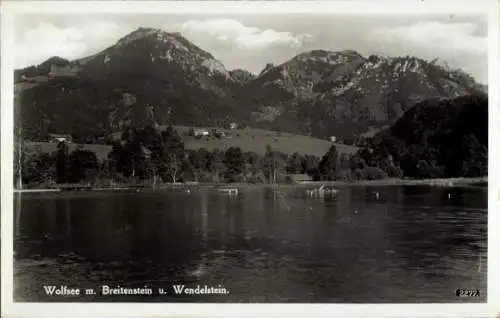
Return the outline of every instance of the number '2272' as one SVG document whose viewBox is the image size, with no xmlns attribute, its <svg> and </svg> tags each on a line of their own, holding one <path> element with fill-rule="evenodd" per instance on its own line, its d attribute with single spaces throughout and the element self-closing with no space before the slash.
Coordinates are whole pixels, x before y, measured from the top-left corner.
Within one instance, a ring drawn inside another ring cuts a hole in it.
<svg viewBox="0 0 500 318">
<path fill-rule="evenodd" d="M 459 297 L 476 297 L 480 296 L 480 292 L 479 289 L 456 289 L 456 296 Z"/>
</svg>

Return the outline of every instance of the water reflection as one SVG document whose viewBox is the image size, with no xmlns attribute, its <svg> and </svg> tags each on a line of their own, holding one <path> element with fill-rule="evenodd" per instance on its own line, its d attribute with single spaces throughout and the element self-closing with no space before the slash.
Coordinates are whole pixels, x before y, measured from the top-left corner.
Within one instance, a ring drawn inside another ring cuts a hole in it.
<svg viewBox="0 0 500 318">
<path fill-rule="evenodd" d="M 41 289 L 41 276 L 45 284 L 68 282 L 97 285 L 106 283 L 134 284 L 172 282 L 222 283 L 231 289 L 231 294 L 223 296 L 202 296 L 178 301 L 363 302 L 478 301 L 482 299 L 458 299 L 449 291 L 465 285 L 482 289 L 483 301 L 486 296 L 486 191 L 482 189 L 454 190 L 456 200 L 448 198 L 448 189 L 421 187 L 389 187 L 371 188 L 354 187 L 342 189 L 335 198 L 312 198 L 305 196 L 301 189 L 245 189 L 235 198 L 209 189 L 189 192 L 159 192 L 100 194 L 23 195 L 15 217 L 16 289 L 18 299 L 47 300 Z M 165 301 L 164 297 L 151 297 L 140 301 Z M 110 301 L 97 296 L 86 300 Z"/>
</svg>

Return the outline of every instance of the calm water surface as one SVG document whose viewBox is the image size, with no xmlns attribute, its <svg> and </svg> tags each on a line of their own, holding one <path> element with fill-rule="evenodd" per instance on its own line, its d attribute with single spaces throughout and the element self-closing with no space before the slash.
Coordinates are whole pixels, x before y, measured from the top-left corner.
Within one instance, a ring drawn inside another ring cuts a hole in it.
<svg viewBox="0 0 500 318">
<path fill-rule="evenodd" d="M 444 189 L 412 186 L 408 187 L 360 187 L 342 188 L 335 199 L 316 199 L 306 197 L 303 189 L 291 188 L 278 191 L 260 188 L 246 189 L 233 198 L 213 190 L 192 190 L 190 194 L 180 190 L 133 193 L 90 193 L 24 194 L 15 196 L 15 300 L 20 301 L 65 301 L 290 302 L 478 302 L 486 301 L 487 243 L 487 188 Z M 164 288 L 168 295 L 104 296 L 99 293 L 101 285 L 132 287 Z M 172 284 L 223 286 L 229 294 L 217 295 L 176 296 L 172 291 Z M 46 295 L 43 285 L 52 285 L 96 289 L 96 295 L 58 297 Z M 459 298 L 454 294 L 457 288 L 480 289 L 480 297 Z M 374 191 L 381 193 L 377 201 Z"/>
</svg>

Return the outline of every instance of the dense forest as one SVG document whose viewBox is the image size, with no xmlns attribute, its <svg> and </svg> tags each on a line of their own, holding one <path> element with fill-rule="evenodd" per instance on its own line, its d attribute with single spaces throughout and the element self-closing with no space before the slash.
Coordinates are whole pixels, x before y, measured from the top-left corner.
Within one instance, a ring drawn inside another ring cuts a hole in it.
<svg viewBox="0 0 500 318">
<path fill-rule="evenodd" d="M 393 167 L 399 167 L 407 178 L 438 178 L 486 176 L 488 167 L 488 98 L 484 95 L 471 95 L 448 99 L 438 99 L 428 100 L 417 104 L 405 113 L 403 117 L 387 130 L 380 133 L 370 140 L 367 146 L 371 151 L 364 150 L 362 156 L 367 164 L 377 166 L 387 171 Z"/>
<path fill-rule="evenodd" d="M 92 151 L 80 148 L 70 153 L 64 141 L 58 145 L 57 151 L 51 154 L 36 152 L 28 153 L 20 143 L 15 156 L 15 171 L 20 171 L 15 180 L 17 185 L 21 181 L 25 186 L 42 187 L 52 184 L 79 183 L 83 182 L 101 186 L 121 184 L 142 183 L 153 184 L 195 181 L 202 182 L 238 182 L 261 183 L 292 182 L 291 174 L 307 174 L 314 180 L 371 180 L 387 178 L 413 178 L 483 177 L 487 175 L 488 153 L 488 101 L 486 96 L 475 95 L 450 99 L 440 99 L 424 101 L 412 108 L 388 130 L 380 132 L 367 142 L 366 147 L 352 155 L 338 152 L 333 145 L 322 158 L 295 153 L 290 155 L 276 151 L 268 146 L 265 155 L 242 151 L 240 147 L 231 147 L 225 150 L 186 149 L 181 137 L 171 126 L 162 132 L 150 126 L 142 128 L 128 128 L 122 133 L 121 141 L 115 143 L 107 159 L 101 162 Z"/>
</svg>

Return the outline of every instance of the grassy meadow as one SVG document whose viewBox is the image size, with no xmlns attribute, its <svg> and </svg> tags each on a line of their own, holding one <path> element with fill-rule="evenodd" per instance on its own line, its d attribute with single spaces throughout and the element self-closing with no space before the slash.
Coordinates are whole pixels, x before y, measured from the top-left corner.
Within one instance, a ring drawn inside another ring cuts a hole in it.
<svg viewBox="0 0 500 318">
<path fill-rule="evenodd" d="M 218 129 L 225 132 L 226 136 L 219 139 L 211 136 L 203 137 L 199 139 L 189 136 L 189 130 L 193 127 L 185 126 L 172 126 L 183 139 L 187 149 L 197 149 L 204 148 L 210 151 L 217 148 L 223 150 L 232 147 L 239 147 L 244 151 L 249 151 L 264 155 L 267 145 L 270 145 L 273 149 L 284 153 L 291 154 L 296 152 L 303 155 L 307 154 L 322 157 L 333 144 L 337 147 L 338 152 L 351 154 L 356 152 L 359 148 L 347 145 L 334 143 L 329 141 L 307 136 L 251 128 L 237 129 Z M 29 151 L 38 151 L 51 153 L 57 150 L 57 143 L 51 142 L 24 142 Z M 94 144 L 84 144 L 83 149 L 94 151 L 100 160 L 106 159 L 111 150 L 111 146 Z M 69 148 L 70 152 L 76 149 L 79 144 L 69 144 Z M 116 133 L 112 136 L 116 139 L 120 139 L 122 133 Z M 205 127 L 210 131 L 214 127 Z"/>
<path fill-rule="evenodd" d="M 226 137 L 219 139 L 212 137 L 203 137 L 200 139 L 188 136 L 188 132 L 192 127 L 180 126 L 173 127 L 180 133 L 185 143 L 187 149 L 194 149 L 205 148 L 208 150 L 212 150 L 216 148 L 222 149 L 226 149 L 230 147 L 239 147 L 244 151 L 250 151 L 264 156 L 266 150 L 266 146 L 269 145 L 275 150 L 288 154 L 292 154 L 296 152 L 302 155 L 314 155 L 320 157 L 326 153 L 333 143 L 329 141 L 306 136 L 259 129 L 249 128 L 229 130 L 230 129 L 221 129 L 226 133 Z M 358 148 L 342 144 L 335 144 L 339 153 L 347 153 L 351 154 L 356 152 Z"/>
</svg>

